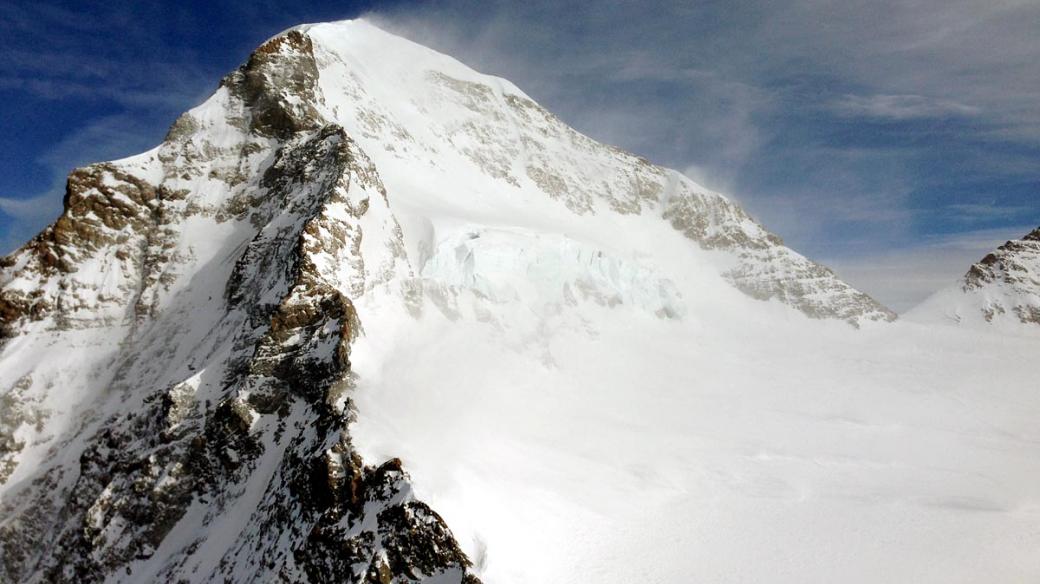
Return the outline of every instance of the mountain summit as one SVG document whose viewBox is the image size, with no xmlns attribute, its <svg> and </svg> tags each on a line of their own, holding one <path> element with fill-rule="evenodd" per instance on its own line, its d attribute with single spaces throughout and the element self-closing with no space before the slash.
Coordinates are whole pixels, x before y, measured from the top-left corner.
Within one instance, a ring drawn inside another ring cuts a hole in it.
<svg viewBox="0 0 1040 584">
<path fill-rule="evenodd" d="M 892 312 L 785 245 L 734 203 L 682 175 L 579 134 L 509 83 L 358 20 L 296 27 L 262 44 L 204 103 L 177 118 L 162 144 L 140 155 L 72 171 L 61 217 L 2 262 L 0 303 L 0 581 L 471 582 L 672 580 L 732 559 L 737 579 L 762 581 L 775 565 L 836 542 L 847 517 L 861 526 L 862 545 L 812 556 L 835 565 L 788 570 L 794 580 L 851 580 L 832 571 L 893 567 L 878 559 L 913 537 L 924 551 L 892 579 L 911 579 L 924 566 L 965 574 L 948 544 L 990 533 L 986 559 L 1009 570 L 1023 565 L 1012 542 L 1035 541 L 1035 524 L 989 511 L 1021 508 L 1018 490 L 993 490 L 1011 433 L 991 436 L 977 415 L 961 415 L 971 396 L 933 397 L 972 376 L 976 343 L 918 330 L 910 342 L 946 351 L 922 356 L 874 339 L 900 326 Z M 935 517 L 966 508 L 986 510 L 961 523 Z M 955 461 L 945 441 L 953 426 L 964 430 Z M 906 480 L 929 487 L 889 504 Z M 742 546 L 761 556 L 763 573 L 736 552 Z M 806 537 L 783 553 L 764 544 Z M 1006 465 L 1033 478 L 1036 464 Z"/>
<path fill-rule="evenodd" d="M 437 221 L 421 208 L 442 208 L 457 219 L 518 225 L 565 223 L 555 217 L 630 216 L 661 218 L 701 248 L 720 251 L 721 275 L 744 293 L 761 300 L 775 299 L 815 318 L 837 318 L 853 324 L 894 318 L 894 314 L 835 277 L 831 271 L 793 252 L 725 197 L 707 190 L 678 173 L 590 139 L 572 130 L 505 80 L 476 73 L 455 60 L 389 34 L 360 20 L 295 28 L 263 44 L 242 68 L 226 77 L 214 96 L 176 121 L 162 146 L 140 156 L 78 170 L 70 176 L 65 213 L 53 226 L 7 260 L 4 276 L 2 323 L 8 327 L 29 321 L 126 320 L 160 301 L 174 285 L 173 265 L 186 276 L 200 252 L 185 249 L 182 224 L 217 223 L 210 236 L 228 242 L 249 232 L 234 227 L 270 199 L 261 192 L 272 181 L 253 180 L 278 171 L 268 163 L 278 147 L 309 132 L 322 132 L 326 140 L 347 140 L 365 161 L 403 231 L 399 237 L 409 264 L 421 263 L 432 249 Z M 141 266 L 159 267 L 167 283 L 142 284 Z M 157 255 L 146 263 L 141 251 Z M 262 217 L 250 221 L 259 230 Z M 93 271 L 82 264 L 98 262 Z"/>
</svg>

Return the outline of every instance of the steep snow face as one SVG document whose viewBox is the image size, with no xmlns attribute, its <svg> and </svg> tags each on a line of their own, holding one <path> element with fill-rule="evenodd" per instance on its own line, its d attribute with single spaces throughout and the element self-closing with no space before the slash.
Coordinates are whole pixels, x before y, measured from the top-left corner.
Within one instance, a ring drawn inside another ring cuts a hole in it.
<svg viewBox="0 0 1040 584">
<path fill-rule="evenodd" d="M 971 267 L 959 284 L 939 292 L 909 313 L 910 317 L 917 320 L 935 320 L 973 325 L 992 325 L 1024 332 L 1036 331 L 1040 321 L 1040 227 L 1020 239 L 1009 241 Z"/>
<path fill-rule="evenodd" d="M 701 248 L 718 252 L 713 272 L 753 298 L 783 302 L 814 318 L 838 318 L 857 326 L 866 321 L 891 321 L 896 315 L 841 281 L 829 270 L 790 250 L 731 201 L 702 187 L 682 175 L 593 140 L 571 129 L 506 80 L 477 73 L 451 58 L 391 35 L 361 20 L 305 27 L 314 42 L 325 116 L 346 128 L 364 147 L 384 175 L 413 258 L 420 258 L 442 239 L 453 237 L 458 222 L 577 234 L 587 230 L 593 216 L 635 215 L 643 218 L 640 230 L 656 230 L 661 217 Z"/>
<path fill-rule="evenodd" d="M 298 27 L 266 42 L 201 105 L 179 117 L 162 145 L 142 155 L 73 171 L 62 217 L 0 265 L 0 581 L 181 581 L 522 582 L 741 581 L 1036 580 L 1037 397 L 1030 384 L 1036 343 L 895 323 L 891 313 L 781 242 L 733 203 L 680 175 L 576 133 L 511 85 L 360 21 Z"/>
</svg>

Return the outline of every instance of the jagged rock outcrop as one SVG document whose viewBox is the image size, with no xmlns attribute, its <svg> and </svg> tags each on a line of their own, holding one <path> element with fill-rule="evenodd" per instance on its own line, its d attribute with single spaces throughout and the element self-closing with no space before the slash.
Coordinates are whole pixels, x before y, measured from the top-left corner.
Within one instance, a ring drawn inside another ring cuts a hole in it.
<svg viewBox="0 0 1040 584">
<path fill-rule="evenodd" d="M 110 164 L 103 163 L 74 171 L 68 178 L 62 216 L 17 252 L 3 259 L 5 280 L 31 281 L 31 287 L 6 284 L 0 292 L 0 332 L 13 335 L 19 322 L 50 317 L 60 326 L 72 326 L 78 323 L 113 322 L 128 316 L 128 311 L 134 310 L 141 283 L 148 279 L 148 254 L 161 253 L 164 216 L 164 199 L 175 198 L 180 194 L 167 191 Z M 100 288 L 94 280 L 80 278 L 76 272 L 89 269 L 108 272 L 110 279 Z"/>
<path fill-rule="evenodd" d="M 520 226 L 545 222 L 561 232 L 586 220 L 635 221 L 671 227 L 725 267 L 718 275 L 754 299 L 778 301 L 812 317 L 840 319 L 855 326 L 894 315 L 823 268 L 787 248 L 735 204 L 676 173 L 582 136 L 505 81 L 475 73 L 456 62 L 360 22 L 298 27 L 265 43 L 201 105 L 179 117 L 160 146 L 141 155 L 72 171 L 61 218 L 0 263 L 0 495 L 0 581 L 477 582 L 472 566 L 444 520 L 416 495 L 400 460 L 363 461 L 349 434 L 354 414 L 351 349 L 359 334 L 379 335 L 379 323 L 366 323 L 356 304 L 375 290 L 388 291 L 404 315 L 420 315 L 427 305 L 447 311 L 436 295 L 464 288 L 481 302 L 489 299 L 466 268 L 490 241 L 531 242 L 523 232 L 471 232 L 459 246 L 423 212 L 434 203 L 454 213 L 447 225 L 479 221 Z M 659 318 L 682 319 L 682 299 L 669 279 L 639 262 L 561 237 L 548 258 L 580 273 L 552 290 L 554 307 L 590 300 L 602 308 L 642 303 Z M 442 283 L 426 266 L 446 265 L 464 278 Z M 686 250 L 690 243 L 668 230 Z"/>
<path fill-rule="evenodd" d="M 317 92 L 318 69 L 314 60 L 312 40 L 300 31 L 292 30 L 265 43 L 252 54 L 246 64 L 223 80 L 222 85 L 226 86 L 234 96 L 240 98 L 250 113 L 249 126 L 252 131 L 264 136 L 285 139 L 300 131 L 318 129 L 321 125 L 321 119 L 314 102 L 322 100 Z"/>
</svg>

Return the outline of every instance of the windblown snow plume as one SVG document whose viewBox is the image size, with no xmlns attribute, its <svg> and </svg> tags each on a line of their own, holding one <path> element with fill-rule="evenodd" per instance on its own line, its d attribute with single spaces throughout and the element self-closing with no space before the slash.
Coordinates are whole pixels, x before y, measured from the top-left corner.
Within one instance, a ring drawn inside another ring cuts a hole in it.
<svg viewBox="0 0 1040 584">
<path fill-rule="evenodd" d="M 895 322 L 895 314 L 781 242 L 734 203 L 677 173 L 579 134 L 513 86 L 360 20 L 296 27 L 266 42 L 201 105 L 179 117 L 160 146 L 137 156 L 72 171 L 61 218 L 3 261 L 0 282 L 0 580 L 7 582 L 456 582 L 1031 581 L 1040 576 L 1040 488 L 1040 397 L 1033 386 L 1039 335 L 1015 340 L 968 328 Z M 1025 253 L 1015 247 L 966 284 L 1018 295 Z"/>
</svg>

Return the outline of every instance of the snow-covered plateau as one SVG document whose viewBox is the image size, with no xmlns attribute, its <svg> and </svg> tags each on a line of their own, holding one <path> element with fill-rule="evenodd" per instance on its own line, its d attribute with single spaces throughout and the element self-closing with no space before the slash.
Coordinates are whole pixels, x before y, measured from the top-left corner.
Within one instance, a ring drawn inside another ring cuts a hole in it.
<svg viewBox="0 0 1040 584">
<path fill-rule="evenodd" d="M 62 217 L 0 264 L 0 582 L 43 582 L 683 583 L 691 582 L 1036 583 L 1040 578 L 1040 230 L 1000 247 L 953 285 L 901 318 L 782 242 L 731 201 L 680 174 L 577 133 L 510 84 L 359 20 L 296 27 L 262 44 L 206 101 L 178 118 L 161 146 L 139 155 L 72 171 Z"/>
</svg>

